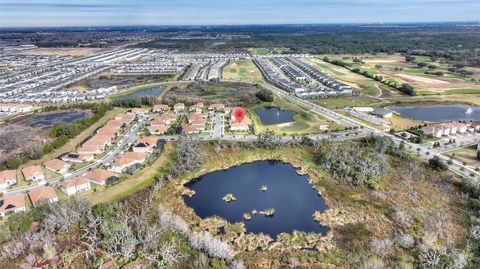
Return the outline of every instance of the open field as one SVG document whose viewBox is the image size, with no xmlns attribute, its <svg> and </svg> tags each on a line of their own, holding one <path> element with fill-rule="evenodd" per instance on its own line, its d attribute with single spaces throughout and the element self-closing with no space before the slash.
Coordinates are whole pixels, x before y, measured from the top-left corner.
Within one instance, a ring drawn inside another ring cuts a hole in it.
<svg viewBox="0 0 480 269">
<path fill-rule="evenodd" d="M 288 49 L 286 48 L 254 48 L 256 49 L 251 49 L 251 51 L 258 55 L 267 55 L 276 54 L 280 54 Z"/>
<path fill-rule="evenodd" d="M 236 61 L 232 62 L 223 69 L 223 73 L 222 78 L 228 80 L 243 80 L 252 81 L 256 82 L 263 81 L 263 77 L 260 71 L 256 67 L 251 60 L 243 60 L 241 61 Z"/>
<path fill-rule="evenodd" d="M 313 58 L 307 58 L 302 60 L 334 78 L 351 86 L 355 89 L 360 90 L 360 95 L 373 96 L 386 96 L 399 95 L 399 92 L 373 80 L 364 76 L 355 73 L 351 71 L 346 68 L 338 66 L 328 63 L 324 61 L 318 57 Z"/>
<path fill-rule="evenodd" d="M 247 109 L 254 123 L 255 133 L 259 133 L 267 131 L 271 131 L 278 135 L 287 134 L 285 135 L 299 134 L 297 135 L 319 133 L 327 130 L 331 131 L 342 130 L 345 126 L 333 123 L 316 114 L 310 113 L 295 105 L 287 102 L 276 95 L 274 95 L 274 101 L 270 103 L 265 102 L 251 107 Z M 293 118 L 294 122 L 290 124 L 263 125 L 259 117 L 255 114 L 254 109 L 269 106 L 279 107 L 282 110 L 290 110 L 297 113 Z"/>
<path fill-rule="evenodd" d="M 448 84 L 451 82 L 441 80 L 423 77 L 420 77 L 407 74 L 395 74 L 395 75 L 406 79 L 411 80 L 422 83 L 429 84 Z"/>
<path fill-rule="evenodd" d="M 191 104 L 199 102 L 205 102 L 207 105 L 215 102 L 220 102 L 228 106 L 246 106 L 258 103 L 259 101 L 255 94 L 260 88 L 249 83 L 237 82 L 206 83 L 204 82 L 194 82 L 188 84 L 184 87 L 174 87 L 163 96 L 163 101 L 169 104 L 173 104 L 179 102 L 183 102 L 187 104 Z"/>
<path fill-rule="evenodd" d="M 312 102 L 331 109 L 342 109 L 346 106 L 352 107 L 359 106 L 380 106 L 387 103 L 381 100 L 372 97 L 366 96 L 354 96 L 350 97 L 344 97 L 332 98 L 316 99 L 312 100 Z"/>
<path fill-rule="evenodd" d="M 472 145 L 474 146 L 470 146 L 462 148 L 452 151 L 448 152 L 448 156 L 468 165 L 469 166 L 476 167 L 480 167 L 480 161 L 477 157 L 477 145 Z"/>
<path fill-rule="evenodd" d="M 480 89 L 480 83 L 477 81 L 480 76 L 480 71 L 475 68 L 464 68 L 474 73 L 467 76 L 461 76 L 460 74 L 451 72 L 448 70 L 451 66 L 442 61 L 432 61 L 429 57 L 421 56 L 414 56 L 415 62 L 406 62 L 405 57 L 399 54 L 389 55 L 385 54 L 371 55 L 367 54 L 357 55 L 334 55 L 328 56 L 352 64 L 352 68 L 358 68 L 362 71 L 366 71 L 370 74 L 380 75 L 385 79 L 395 82 L 397 85 L 403 83 L 409 83 L 421 92 L 428 91 L 432 91 L 436 93 L 448 94 L 448 91 L 464 89 Z M 353 63 L 354 58 L 360 59 L 363 63 Z M 417 63 L 425 65 L 426 66 L 418 66 Z M 437 72 L 439 75 L 432 74 Z"/>
<path fill-rule="evenodd" d="M 422 122 L 413 120 L 403 117 L 400 116 L 396 114 L 395 113 L 391 119 L 390 118 L 391 126 L 395 131 L 400 131 L 405 130 L 410 128 L 425 124 Z"/>
<path fill-rule="evenodd" d="M 93 48 L 37 48 L 35 49 L 9 52 L 8 54 L 21 55 L 28 55 L 51 56 L 64 56 L 81 57 L 88 56 L 94 54 L 99 53 L 105 49 Z"/>
</svg>

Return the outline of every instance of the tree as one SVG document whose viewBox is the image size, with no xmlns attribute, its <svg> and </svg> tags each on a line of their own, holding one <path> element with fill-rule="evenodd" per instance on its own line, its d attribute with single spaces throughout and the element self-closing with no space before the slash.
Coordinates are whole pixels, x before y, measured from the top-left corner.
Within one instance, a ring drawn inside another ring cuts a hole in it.
<svg viewBox="0 0 480 269">
<path fill-rule="evenodd" d="M 431 158 L 428 163 L 431 168 L 439 170 L 446 170 L 447 168 L 447 167 L 444 163 L 438 156 L 435 156 Z"/>
<path fill-rule="evenodd" d="M 274 98 L 273 93 L 270 91 L 266 89 L 262 89 L 255 93 L 257 99 L 258 97 L 261 101 L 268 102 L 273 102 Z"/>
<path fill-rule="evenodd" d="M 6 161 L 6 167 L 9 169 L 17 169 L 23 162 L 21 158 L 14 154 L 11 154 L 7 156 Z"/>
<path fill-rule="evenodd" d="M 407 83 L 403 83 L 400 88 L 397 89 L 405 93 L 413 96 L 416 95 L 416 91 L 415 91 L 414 87 Z"/>
<path fill-rule="evenodd" d="M 44 152 L 44 147 L 41 143 L 37 142 L 33 142 L 32 144 L 31 142 L 26 151 L 27 156 L 31 159 L 33 160 L 37 160 L 41 158 L 43 156 Z"/>
<path fill-rule="evenodd" d="M 199 142 L 183 137 L 178 143 L 176 151 L 176 155 L 175 160 L 170 167 L 169 171 L 172 176 L 177 177 L 184 175 L 185 173 L 202 165 L 206 157 L 200 148 Z"/>
</svg>

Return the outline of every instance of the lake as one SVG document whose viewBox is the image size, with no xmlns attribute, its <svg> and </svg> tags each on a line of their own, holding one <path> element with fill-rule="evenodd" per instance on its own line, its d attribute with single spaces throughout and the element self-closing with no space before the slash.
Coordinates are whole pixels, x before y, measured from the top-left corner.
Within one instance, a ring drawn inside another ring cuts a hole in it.
<svg viewBox="0 0 480 269">
<path fill-rule="evenodd" d="M 438 106 L 404 107 L 390 107 L 388 108 L 398 113 L 402 116 L 410 119 L 422 121 L 435 122 L 463 121 L 480 120 L 480 107 L 465 105 L 440 105 Z"/>
<path fill-rule="evenodd" d="M 137 91 L 129 94 L 117 97 L 117 99 L 132 99 L 144 97 L 153 96 L 157 96 L 162 92 L 164 88 L 162 87 L 158 87 L 160 88 L 153 88 L 142 90 Z"/>
<path fill-rule="evenodd" d="M 293 111 L 287 110 L 282 110 L 277 107 L 269 106 L 260 108 L 254 110 L 255 112 L 259 117 L 262 123 L 262 124 L 266 125 L 279 124 L 293 122 L 293 117 L 297 114 Z"/>
<path fill-rule="evenodd" d="M 78 119 L 86 118 L 89 114 L 90 113 L 75 111 L 66 111 L 68 112 L 63 112 L 44 114 L 46 115 L 40 115 L 28 121 L 27 124 L 32 127 L 51 126 L 63 123 L 67 123 L 72 122 Z"/>
<path fill-rule="evenodd" d="M 195 195 L 191 197 L 184 196 L 185 203 L 194 210 L 199 217 L 204 218 L 218 215 L 231 223 L 244 222 L 247 232 L 268 234 L 273 238 L 282 232 L 291 233 L 295 230 L 307 232 L 315 232 L 325 235 L 328 229 L 313 220 L 314 211 L 324 212 L 327 207 L 322 197 L 318 195 L 316 190 L 308 183 L 308 176 L 296 174 L 297 169 L 290 164 L 277 161 L 258 161 L 230 168 L 226 170 L 221 170 L 204 175 L 185 186 L 195 191 Z M 271 218 L 260 214 L 254 215 L 250 212 L 254 210 L 260 211 L 274 207 L 275 213 Z M 229 203 L 221 199 L 228 193 L 232 193 L 237 200 Z M 249 222 L 243 219 L 243 213 L 250 213 L 252 218 Z M 267 185 L 267 191 L 259 190 L 263 185 Z"/>
</svg>

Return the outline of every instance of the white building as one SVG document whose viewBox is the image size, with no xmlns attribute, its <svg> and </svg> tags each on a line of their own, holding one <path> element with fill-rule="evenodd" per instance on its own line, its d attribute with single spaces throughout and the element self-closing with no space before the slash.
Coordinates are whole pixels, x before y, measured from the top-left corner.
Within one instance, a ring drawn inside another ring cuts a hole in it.
<svg viewBox="0 0 480 269">
<path fill-rule="evenodd" d="M 65 180 L 62 184 L 61 190 L 66 194 L 69 196 L 78 193 L 90 190 L 91 188 L 90 182 L 88 178 L 84 177 L 77 177 L 67 180 Z"/>
</svg>

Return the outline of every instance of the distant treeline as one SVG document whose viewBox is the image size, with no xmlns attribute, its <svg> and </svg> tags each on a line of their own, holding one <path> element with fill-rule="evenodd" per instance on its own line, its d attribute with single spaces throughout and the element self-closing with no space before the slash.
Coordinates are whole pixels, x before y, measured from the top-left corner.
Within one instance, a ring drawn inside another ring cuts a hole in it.
<svg viewBox="0 0 480 269">
<path fill-rule="evenodd" d="M 480 29 L 457 25 L 442 24 L 428 27 L 423 27 L 414 25 L 407 27 L 362 26 L 320 26 L 292 27 L 283 26 L 275 27 L 242 28 L 242 34 L 251 38 L 235 38 L 231 40 L 224 40 L 225 44 L 214 45 L 218 40 L 205 39 L 201 40 L 186 40 L 160 39 L 135 45 L 137 47 L 176 49 L 186 51 L 194 51 L 207 50 L 229 52 L 254 48 L 269 48 L 280 47 L 289 48 L 282 53 L 342 54 L 383 53 L 399 53 L 421 55 L 445 59 L 452 64 L 462 64 L 468 66 L 480 66 L 480 55 L 477 50 L 480 43 Z"/>
</svg>

